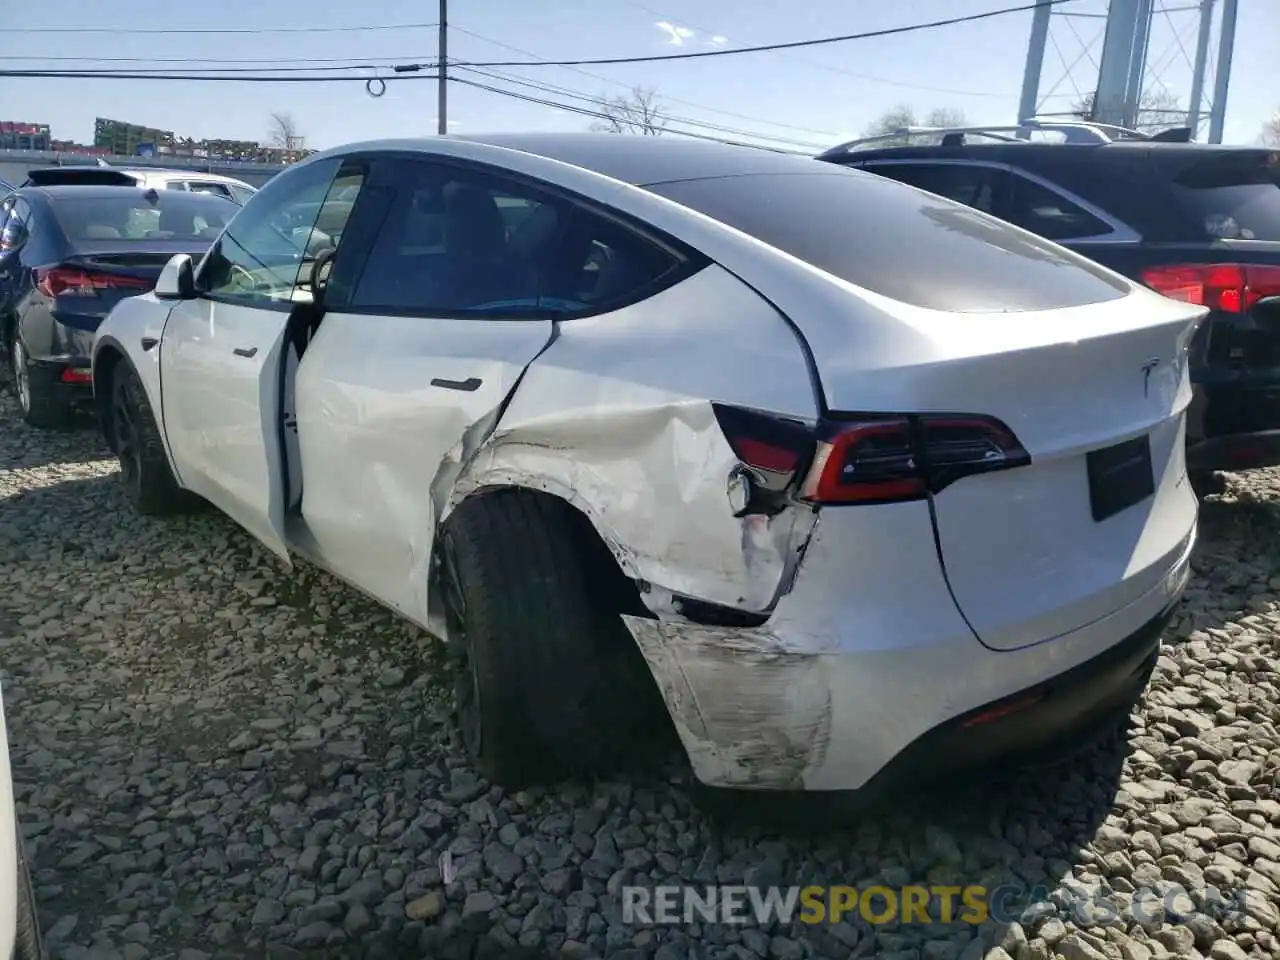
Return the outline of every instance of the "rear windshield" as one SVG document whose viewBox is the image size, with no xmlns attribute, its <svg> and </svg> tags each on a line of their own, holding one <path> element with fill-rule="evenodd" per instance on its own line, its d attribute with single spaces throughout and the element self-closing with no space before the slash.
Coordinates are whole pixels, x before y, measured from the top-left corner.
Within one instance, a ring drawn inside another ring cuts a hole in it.
<svg viewBox="0 0 1280 960">
<path fill-rule="evenodd" d="M 646 188 L 744 232 L 841 279 L 900 302 L 927 308 L 971 313 L 1039 310 L 1083 305 L 1121 298 L 1130 290 L 1126 284 L 1100 268 L 1054 244 L 1028 234 L 970 208 L 881 177 L 835 168 L 831 173 L 746 175 L 655 184 Z"/>
<path fill-rule="evenodd" d="M 210 195 L 175 192 L 130 191 L 119 196 L 59 196 L 52 199 L 54 216 L 70 241 L 130 240 L 213 240 L 239 208 L 230 202 Z"/>
<path fill-rule="evenodd" d="M 1258 151 L 1235 151 L 1198 164 L 1175 178 L 1173 185 L 1179 203 L 1207 239 L 1280 241 L 1280 152 Z"/>
</svg>

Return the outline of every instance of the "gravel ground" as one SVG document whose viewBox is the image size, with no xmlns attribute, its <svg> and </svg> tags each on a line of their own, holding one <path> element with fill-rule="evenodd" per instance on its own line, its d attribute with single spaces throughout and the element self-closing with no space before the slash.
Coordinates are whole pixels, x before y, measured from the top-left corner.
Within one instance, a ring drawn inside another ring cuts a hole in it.
<svg viewBox="0 0 1280 960">
<path fill-rule="evenodd" d="M 325 575 L 305 566 L 290 574 L 215 512 L 169 521 L 143 521 L 126 510 L 107 454 L 92 429 L 51 435 L 18 424 L 10 394 L 0 394 L 0 655 L 18 805 L 46 933 L 56 956 L 71 958 L 542 956 L 640 958 L 866 957 L 971 960 L 1280 956 L 1280 680 L 1276 669 L 1280 597 L 1280 472 L 1237 478 L 1205 507 L 1193 586 L 1130 731 L 1059 767 L 948 793 L 942 809 L 903 808 L 805 834 L 713 825 L 690 806 L 680 770 L 635 773 L 630 779 L 506 795 L 476 779 L 450 729 L 438 655 L 422 635 Z M 889 884 L 950 882 L 1025 888 L 1021 922 L 871 926 L 859 918 L 834 924 L 625 926 L 618 905 L 623 884 Z M 1210 888 L 1228 902 L 1209 910 Z"/>
</svg>

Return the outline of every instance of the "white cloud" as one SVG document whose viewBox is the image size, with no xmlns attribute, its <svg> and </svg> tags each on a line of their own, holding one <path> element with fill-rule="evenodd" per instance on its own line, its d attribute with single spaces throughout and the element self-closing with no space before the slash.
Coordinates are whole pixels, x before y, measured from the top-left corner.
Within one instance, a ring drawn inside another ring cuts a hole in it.
<svg viewBox="0 0 1280 960">
<path fill-rule="evenodd" d="M 683 27 L 664 21 L 655 22 L 656 27 L 668 35 L 668 44 L 676 46 L 683 46 L 686 40 L 690 40 L 695 36 L 695 32 L 689 28 Z"/>
<path fill-rule="evenodd" d="M 709 42 L 714 45 L 722 45 L 728 42 L 728 38 L 722 35 L 716 35 L 711 37 Z"/>
</svg>

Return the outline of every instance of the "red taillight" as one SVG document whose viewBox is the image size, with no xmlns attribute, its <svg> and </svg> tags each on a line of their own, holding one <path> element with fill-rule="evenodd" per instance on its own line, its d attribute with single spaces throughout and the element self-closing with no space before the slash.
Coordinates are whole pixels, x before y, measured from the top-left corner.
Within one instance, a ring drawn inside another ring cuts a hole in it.
<svg viewBox="0 0 1280 960">
<path fill-rule="evenodd" d="M 55 267 L 37 270 L 37 289 L 49 297 L 64 295 L 83 296 L 96 296 L 100 290 L 124 289 L 149 290 L 153 285 L 150 280 L 90 271 L 74 267 Z"/>
<path fill-rule="evenodd" d="M 838 425 L 833 437 L 820 443 L 811 469 L 800 491 L 801 498 L 821 503 L 883 503 L 919 499 L 938 492 L 965 476 L 1028 465 L 1031 458 L 1006 425 L 985 415 L 906 415 Z"/>
<path fill-rule="evenodd" d="M 1180 264 L 1145 269 L 1141 276 L 1142 282 L 1157 292 L 1170 298 L 1230 313 L 1245 313 L 1264 297 L 1280 295 L 1280 266 L 1266 266 L 1231 264 Z"/>
<path fill-rule="evenodd" d="M 1008 427 L 994 418 L 978 415 L 868 415 L 811 425 L 716 404 L 716 415 L 728 441 L 740 460 L 755 471 L 764 489 L 774 494 L 793 488 L 799 498 L 817 504 L 874 504 L 915 500 L 936 493 L 965 476 L 1027 465 L 1031 459 Z"/>
<path fill-rule="evenodd" d="M 85 368 L 76 368 L 72 367 L 63 369 L 60 379 L 65 383 L 78 384 L 86 384 L 92 382 L 92 374 L 90 370 Z"/>
</svg>

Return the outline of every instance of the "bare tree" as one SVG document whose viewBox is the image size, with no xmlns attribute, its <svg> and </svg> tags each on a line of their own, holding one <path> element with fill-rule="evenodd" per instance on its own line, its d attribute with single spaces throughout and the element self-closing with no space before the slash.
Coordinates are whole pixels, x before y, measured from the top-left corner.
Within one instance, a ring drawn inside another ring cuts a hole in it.
<svg viewBox="0 0 1280 960">
<path fill-rule="evenodd" d="M 301 139 L 297 124 L 290 113 L 272 113 L 269 120 L 268 137 L 271 145 L 284 149 L 296 148 Z"/>
<path fill-rule="evenodd" d="M 1280 147 L 1280 109 L 1278 109 L 1271 118 L 1271 119 L 1264 123 L 1261 135 L 1263 145 Z"/>
<path fill-rule="evenodd" d="M 635 86 L 629 94 L 612 97 L 601 97 L 597 102 L 597 110 L 603 115 L 592 124 L 591 129 L 601 132 L 655 136 L 664 132 L 668 122 L 659 109 L 655 91 Z"/>
<path fill-rule="evenodd" d="M 1145 133 L 1153 133 L 1186 124 L 1188 119 L 1188 112 L 1182 105 L 1177 95 L 1167 89 L 1147 90 L 1141 95 L 1134 128 Z M 1092 119 L 1095 98 L 1093 93 L 1089 93 L 1072 105 L 1072 114 L 1085 119 Z"/>
<path fill-rule="evenodd" d="M 956 127 L 965 125 L 966 119 L 963 111 L 955 108 L 934 108 L 926 116 L 922 125 L 917 119 L 915 111 L 910 105 L 902 104 L 883 114 L 865 129 L 863 135 L 869 137 L 891 134 L 902 128 L 919 126 L 936 127 Z M 886 146 L 903 145 L 912 142 L 907 136 L 884 141 Z"/>
</svg>

